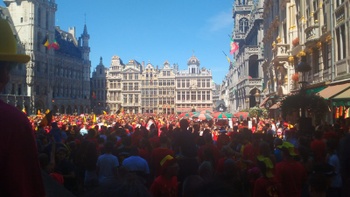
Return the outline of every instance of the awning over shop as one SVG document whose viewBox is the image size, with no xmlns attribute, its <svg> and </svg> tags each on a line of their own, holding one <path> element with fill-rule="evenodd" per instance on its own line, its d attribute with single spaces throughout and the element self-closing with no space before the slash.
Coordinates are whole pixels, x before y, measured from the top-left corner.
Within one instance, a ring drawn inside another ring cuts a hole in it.
<svg viewBox="0 0 350 197">
<path fill-rule="evenodd" d="M 348 89 L 340 93 L 333 98 L 331 99 L 349 99 L 350 101 L 350 86 Z"/>
<path fill-rule="evenodd" d="M 344 83 L 346 84 L 341 84 L 337 85 L 329 86 L 326 88 L 320 91 L 319 94 L 320 96 L 326 99 L 330 99 L 336 96 L 346 90 L 350 88 L 350 83 Z"/>
<path fill-rule="evenodd" d="M 350 108 L 350 88 L 349 88 L 344 91 L 340 93 L 332 98 L 332 105 L 335 106 L 339 107 L 340 106 L 349 106 Z"/>
<path fill-rule="evenodd" d="M 321 86 L 319 87 L 311 88 L 306 90 L 306 94 L 311 95 L 311 94 L 315 94 L 325 89 L 327 87 L 325 86 Z"/>
</svg>

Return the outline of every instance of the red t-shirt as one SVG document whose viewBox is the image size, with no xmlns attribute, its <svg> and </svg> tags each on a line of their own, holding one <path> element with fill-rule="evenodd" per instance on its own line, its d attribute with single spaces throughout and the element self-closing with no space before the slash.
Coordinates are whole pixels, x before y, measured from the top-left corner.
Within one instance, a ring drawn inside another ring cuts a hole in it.
<svg viewBox="0 0 350 197">
<path fill-rule="evenodd" d="M 36 144 L 33 131 L 28 119 L 23 112 L 20 111 L 16 108 L 7 104 L 0 100 L 0 175 L 0 196 L 16 196 L 37 197 L 41 197 L 45 196 L 45 192 L 40 169 Z"/>
<path fill-rule="evenodd" d="M 306 181 L 307 177 L 306 169 L 304 167 L 300 162 L 294 161 L 282 161 L 278 163 L 277 163 L 275 167 L 275 173 L 276 180 L 280 183 L 281 187 L 281 192 L 283 196 L 288 197 L 292 197 L 301 196 L 302 188 L 304 182 Z"/>
<path fill-rule="evenodd" d="M 326 157 L 327 151 L 326 153 L 327 148 L 326 143 L 322 140 L 318 139 L 314 139 L 311 143 L 311 149 L 314 154 L 314 161 L 317 162 L 324 162 L 326 161 Z"/>
<path fill-rule="evenodd" d="M 165 156 L 169 155 L 174 156 L 174 151 L 168 148 L 165 148 L 160 147 L 153 149 L 153 150 L 151 154 L 151 166 L 150 166 L 153 171 L 154 171 L 155 177 L 159 176 L 161 173 L 161 167 L 160 162 Z"/>
<path fill-rule="evenodd" d="M 154 181 L 151 186 L 150 189 L 150 193 L 151 193 L 153 197 L 177 197 L 178 195 L 178 181 L 176 176 L 174 176 L 169 180 L 162 176 L 158 176 Z"/>
</svg>

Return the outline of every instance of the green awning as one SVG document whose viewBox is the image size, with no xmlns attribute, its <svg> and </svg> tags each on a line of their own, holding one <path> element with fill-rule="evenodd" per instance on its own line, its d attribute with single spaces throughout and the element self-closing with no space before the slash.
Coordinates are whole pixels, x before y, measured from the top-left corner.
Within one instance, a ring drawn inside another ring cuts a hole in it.
<svg viewBox="0 0 350 197">
<path fill-rule="evenodd" d="M 321 86 L 317 87 L 309 89 L 306 90 L 306 94 L 308 95 L 315 94 L 321 91 L 327 87 L 325 86 Z"/>
<path fill-rule="evenodd" d="M 332 106 L 338 107 L 342 106 L 346 106 L 350 107 L 350 100 L 332 100 Z"/>
</svg>

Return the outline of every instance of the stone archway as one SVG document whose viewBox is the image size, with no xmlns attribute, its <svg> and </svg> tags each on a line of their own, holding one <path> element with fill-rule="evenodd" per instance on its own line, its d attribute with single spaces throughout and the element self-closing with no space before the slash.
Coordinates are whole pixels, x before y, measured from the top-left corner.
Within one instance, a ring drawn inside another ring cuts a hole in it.
<svg viewBox="0 0 350 197">
<path fill-rule="evenodd" d="M 60 108 L 59 113 L 64 114 L 66 113 L 65 107 L 62 105 Z"/>
<path fill-rule="evenodd" d="M 67 107 L 66 114 L 72 114 L 73 113 L 72 108 L 70 105 Z"/>
<path fill-rule="evenodd" d="M 52 110 L 53 112 L 54 113 L 58 113 L 59 110 L 57 105 L 54 105 Z"/>
</svg>

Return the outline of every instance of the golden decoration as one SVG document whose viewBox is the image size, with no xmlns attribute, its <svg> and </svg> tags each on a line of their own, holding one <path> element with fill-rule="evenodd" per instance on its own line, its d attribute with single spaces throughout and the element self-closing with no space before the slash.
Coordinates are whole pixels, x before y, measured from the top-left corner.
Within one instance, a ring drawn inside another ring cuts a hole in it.
<svg viewBox="0 0 350 197">
<path fill-rule="evenodd" d="M 317 24 L 318 22 L 318 20 L 316 20 L 313 22 Z"/>
<path fill-rule="evenodd" d="M 327 43 L 329 43 L 332 39 L 331 35 L 328 35 L 325 40 L 326 40 Z"/>
<path fill-rule="evenodd" d="M 321 49 L 322 48 L 322 44 L 319 40 L 316 45 L 318 49 Z"/>
<path fill-rule="evenodd" d="M 311 17 L 314 16 L 314 12 L 311 12 L 310 15 Z"/>
<path fill-rule="evenodd" d="M 281 37 L 279 35 L 276 39 L 277 44 L 278 43 L 281 43 L 282 41 Z"/>
<path fill-rule="evenodd" d="M 272 43 L 272 48 L 275 48 L 276 46 L 276 44 L 274 40 Z"/>
<path fill-rule="evenodd" d="M 288 59 L 289 62 L 292 63 L 294 62 L 294 56 L 289 56 Z"/>
<path fill-rule="evenodd" d="M 299 57 L 304 56 L 306 56 L 306 53 L 304 51 L 300 51 L 298 54 Z"/>
</svg>

